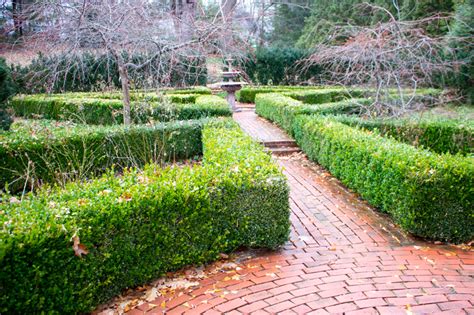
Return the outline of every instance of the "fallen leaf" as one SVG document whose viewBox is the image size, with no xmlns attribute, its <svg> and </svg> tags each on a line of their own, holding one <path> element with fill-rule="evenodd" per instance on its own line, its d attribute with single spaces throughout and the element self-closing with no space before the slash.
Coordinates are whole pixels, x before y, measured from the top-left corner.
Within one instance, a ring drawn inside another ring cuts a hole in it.
<svg viewBox="0 0 474 315">
<path fill-rule="evenodd" d="M 80 244 L 80 240 L 78 236 L 76 235 L 75 234 L 72 238 L 73 242 L 73 248 L 75 255 L 81 258 L 82 258 L 82 255 L 87 255 L 89 252 L 84 244 Z"/>
<path fill-rule="evenodd" d="M 154 300 L 159 296 L 161 295 L 158 290 L 157 288 L 153 287 L 152 289 L 147 292 L 145 299 L 148 302 L 150 302 Z"/>
</svg>

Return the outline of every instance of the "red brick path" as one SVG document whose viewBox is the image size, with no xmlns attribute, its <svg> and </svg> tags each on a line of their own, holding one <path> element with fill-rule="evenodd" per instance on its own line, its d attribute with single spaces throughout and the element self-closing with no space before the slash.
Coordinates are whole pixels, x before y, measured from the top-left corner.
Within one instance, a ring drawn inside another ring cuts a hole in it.
<svg viewBox="0 0 474 315">
<path fill-rule="evenodd" d="M 399 231 L 388 218 L 376 213 L 356 196 L 345 189 L 333 178 L 321 168 L 302 157 L 278 159 L 288 178 L 291 189 L 290 196 L 292 229 L 290 242 L 278 252 L 243 253 L 237 263 L 199 280 L 197 286 L 162 296 L 131 310 L 129 314 L 201 314 L 391 314 L 474 314 L 474 256 L 472 250 L 451 246 L 435 245 L 413 239 Z M 262 128 L 255 116 L 247 113 L 234 115 L 236 120 L 257 132 Z M 266 138 L 272 131 L 261 130 Z"/>
</svg>

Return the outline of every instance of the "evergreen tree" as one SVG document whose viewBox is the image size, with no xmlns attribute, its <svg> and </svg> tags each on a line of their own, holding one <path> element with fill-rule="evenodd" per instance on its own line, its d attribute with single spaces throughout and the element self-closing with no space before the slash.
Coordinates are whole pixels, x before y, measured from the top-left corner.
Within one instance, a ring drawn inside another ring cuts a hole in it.
<svg viewBox="0 0 474 315">
<path fill-rule="evenodd" d="M 457 74 L 449 84 L 457 87 L 463 92 L 467 99 L 468 103 L 472 104 L 474 97 L 474 56 L 472 39 L 474 38 L 474 0 L 458 0 L 450 34 L 455 38 L 465 38 L 467 41 L 457 43 L 452 45 L 457 49 L 457 59 L 465 62 Z"/>
<path fill-rule="evenodd" d="M 15 90 L 14 87 L 11 76 L 10 71 L 4 59 L 0 57 L 0 130 L 9 130 L 10 126 L 13 121 L 6 108 L 7 101 L 10 96 L 13 95 Z"/>
<path fill-rule="evenodd" d="M 291 0 L 285 3 L 277 4 L 276 11 L 273 20 L 273 29 L 271 37 L 271 44 L 275 46 L 294 46 L 295 44 L 302 34 L 305 23 L 305 19 L 310 16 L 311 10 L 310 12 L 309 3 L 305 0 Z"/>
</svg>

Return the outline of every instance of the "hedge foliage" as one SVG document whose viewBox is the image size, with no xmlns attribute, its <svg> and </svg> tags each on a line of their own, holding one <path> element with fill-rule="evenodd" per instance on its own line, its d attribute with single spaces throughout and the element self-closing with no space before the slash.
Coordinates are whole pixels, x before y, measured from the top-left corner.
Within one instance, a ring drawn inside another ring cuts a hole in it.
<svg viewBox="0 0 474 315">
<path fill-rule="evenodd" d="M 333 102 L 341 101 L 348 98 L 359 98 L 364 96 L 364 94 L 368 91 L 360 89 L 353 89 L 347 90 L 340 88 L 332 88 L 330 89 L 304 90 L 285 92 L 281 94 L 288 96 L 294 99 L 301 101 L 306 104 L 321 104 Z"/>
<path fill-rule="evenodd" d="M 0 57 L 0 130 L 9 130 L 13 120 L 10 114 L 7 110 L 7 102 L 10 97 L 15 93 L 15 87 L 11 77 L 10 70 L 7 65 L 5 59 Z"/>
<path fill-rule="evenodd" d="M 89 313 L 97 305 L 120 293 L 123 289 L 145 283 L 167 272 L 192 264 L 199 264 L 215 259 L 223 252 L 228 252 L 242 246 L 275 248 L 287 241 L 290 225 L 289 220 L 288 187 L 280 170 L 262 148 L 248 137 L 232 122 L 207 123 L 203 131 L 204 158 L 202 165 L 162 168 L 151 163 L 143 172 L 128 169 L 119 178 L 110 172 L 98 179 L 85 183 L 74 182 L 61 189 L 55 189 L 28 196 L 22 201 L 2 204 L 0 256 L 0 312 L 5 313 Z M 81 257 L 75 256 L 74 240 L 77 248 L 87 251 Z"/>
<path fill-rule="evenodd" d="M 68 120 L 80 123 L 104 125 L 108 125 L 119 124 L 123 122 L 122 112 L 123 106 L 122 101 L 118 99 L 112 99 L 109 95 L 104 94 L 103 98 L 95 98 L 81 97 L 76 94 L 73 96 L 66 94 L 64 95 L 54 95 L 50 96 L 44 95 L 20 95 L 12 99 L 11 104 L 16 116 L 28 118 L 40 118 L 56 120 Z M 132 102 L 131 107 L 131 112 L 132 118 L 135 123 L 145 123 L 151 121 L 169 121 L 174 120 L 197 119 L 213 116 L 230 116 L 231 112 L 228 106 L 223 104 L 218 96 L 193 94 L 192 99 L 201 99 L 205 96 L 208 102 L 200 101 L 196 104 L 169 104 L 156 102 L 155 99 L 143 99 Z M 93 97 L 97 95 L 90 95 Z"/>
<path fill-rule="evenodd" d="M 258 94 L 255 101 L 257 114 L 276 123 L 291 135 L 293 135 L 293 123 L 297 115 L 321 114 L 319 115 L 349 114 L 358 113 L 361 105 L 371 101 L 368 99 L 352 99 L 339 102 L 315 105 L 307 105 L 302 103 L 302 102 L 281 94 L 275 93 L 266 93 L 262 94 Z"/>
<path fill-rule="evenodd" d="M 297 116 L 294 125 L 295 139 L 309 158 L 321 164 L 346 185 L 360 194 L 373 205 L 390 214 L 401 227 L 415 235 L 430 239 L 459 243 L 470 241 L 474 238 L 474 167 L 473 159 L 467 157 L 435 154 L 382 136 L 345 125 L 332 119 L 319 116 Z"/>
<path fill-rule="evenodd" d="M 306 68 L 304 63 L 298 63 L 312 54 L 310 50 L 300 49 L 292 47 L 259 47 L 254 54 L 249 54 L 241 66 L 242 70 L 253 83 L 266 85 L 295 84 L 300 84 L 306 81 L 319 82 L 320 77 L 323 69 L 319 66 L 313 66 Z"/>
<path fill-rule="evenodd" d="M 201 141 L 201 130 L 203 121 L 189 121 L 166 123 L 151 125 L 113 126 L 96 126 L 78 125 L 70 123 L 46 121 L 22 121 L 14 123 L 12 132 L 0 136 L 0 190 L 6 187 L 13 192 L 34 187 L 42 183 L 64 183 L 73 179 L 85 179 L 104 172 L 108 168 L 113 166 L 117 169 L 121 169 L 131 166 L 140 167 L 150 162 L 161 163 L 191 158 L 202 154 Z"/>
<path fill-rule="evenodd" d="M 373 119 L 369 120 L 351 116 L 341 116 L 336 119 L 341 122 L 353 126 L 357 126 L 369 130 L 378 130 L 382 135 L 392 137 L 397 140 L 419 147 L 424 147 L 440 154 L 445 153 L 457 154 L 458 153 L 465 155 L 474 154 L 474 124 L 450 119 L 422 119 L 418 120 L 410 119 Z"/>
<path fill-rule="evenodd" d="M 319 104 L 340 101 L 349 98 L 354 98 L 369 97 L 373 96 L 373 90 L 366 88 L 351 88 L 347 89 L 335 87 L 319 86 L 249 86 L 241 89 L 237 94 L 237 98 L 240 102 L 247 103 L 254 103 L 257 94 L 270 93 L 279 93 L 301 101 L 308 104 Z M 439 97 L 443 90 L 435 89 L 417 89 L 415 92 L 415 96 L 419 101 L 428 102 L 435 98 Z M 395 100 L 400 97 L 398 90 L 394 89 L 389 92 L 393 94 Z M 405 91 L 405 97 L 410 98 L 414 91 L 406 89 Z"/>
<path fill-rule="evenodd" d="M 381 120 L 366 121 L 356 116 L 349 116 L 340 114 L 358 114 L 361 105 L 371 103 L 371 99 L 353 99 L 340 102 L 315 105 L 308 105 L 289 97 L 278 94 L 257 94 L 256 101 L 256 110 L 258 114 L 278 124 L 294 137 L 304 152 L 311 158 L 324 166 L 344 183 L 359 193 L 373 205 L 391 214 L 403 228 L 417 235 L 427 238 L 455 242 L 470 241 L 474 236 L 473 194 L 474 166 L 472 157 L 468 157 L 436 154 L 436 151 L 450 150 L 462 153 L 462 150 L 472 150 L 472 124 L 463 125 L 453 121 L 448 122 L 428 120 L 417 125 L 411 125 L 406 121 L 382 122 L 388 125 L 383 127 Z M 413 138 L 435 152 L 425 150 L 397 141 L 396 138 L 410 143 Z M 351 127 L 358 124 L 372 130 L 383 129 L 382 134 L 394 137 L 394 139 L 381 136 L 378 132 L 361 130 Z"/>
<path fill-rule="evenodd" d="M 236 97 L 239 102 L 248 103 L 255 103 L 255 98 L 257 94 L 266 93 L 276 93 L 289 92 L 310 89 L 323 89 L 326 87 L 320 86 L 247 86 L 249 87 L 244 87 L 236 93 Z"/>
</svg>

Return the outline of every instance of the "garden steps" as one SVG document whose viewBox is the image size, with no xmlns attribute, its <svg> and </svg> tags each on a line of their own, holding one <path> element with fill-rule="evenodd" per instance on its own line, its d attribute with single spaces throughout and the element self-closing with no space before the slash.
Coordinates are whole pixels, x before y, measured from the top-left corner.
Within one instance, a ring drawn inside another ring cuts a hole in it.
<svg viewBox="0 0 474 315">
<path fill-rule="evenodd" d="M 279 156 L 285 156 L 301 152 L 300 148 L 299 148 L 294 140 L 277 140 L 275 141 L 267 141 L 259 142 L 263 145 L 273 154 Z"/>
</svg>

